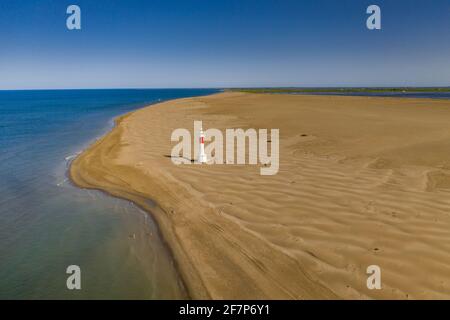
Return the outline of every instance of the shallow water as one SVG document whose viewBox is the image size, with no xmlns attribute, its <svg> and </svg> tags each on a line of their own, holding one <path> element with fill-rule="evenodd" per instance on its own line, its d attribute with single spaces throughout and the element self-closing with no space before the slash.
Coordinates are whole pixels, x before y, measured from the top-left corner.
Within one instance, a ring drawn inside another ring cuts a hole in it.
<svg viewBox="0 0 450 320">
<path fill-rule="evenodd" d="M 84 298 L 163 299 L 181 298 L 185 296 L 184 288 L 178 276 L 172 259 L 160 237 L 151 217 L 133 204 L 127 201 L 111 197 L 98 191 L 83 190 L 75 187 L 67 180 L 67 167 L 71 158 L 112 127 L 114 117 L 145 105 L 168 99 L 214 93 L 213 89 L 178 89 L 174 90 L 66 90 L 44 91 L 0 91 L 0 299 L 47 299 L 51 298 L 72 299 Z M 70 265 L 78 265 L 81 269 L 81 290 L 67 290 L 66 285 L 66 268 Z"/>
</svg>

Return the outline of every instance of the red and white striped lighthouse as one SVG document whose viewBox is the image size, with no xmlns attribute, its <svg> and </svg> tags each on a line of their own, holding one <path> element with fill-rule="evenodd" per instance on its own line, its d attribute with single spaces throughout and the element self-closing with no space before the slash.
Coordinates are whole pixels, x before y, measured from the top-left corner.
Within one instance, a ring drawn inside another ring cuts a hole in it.
<svg viewBox="0 0 450 320">
<path fill-rule="evenodd" d="M 205 163 L 207 162 L 207 158 L 205 153 L 204 144 L 204 137 L 205 139 L 204 133 L 202 128 L 200 128 L 199 143 L 199 147 L 198 162 L 201 163 Z"/>
</svg>

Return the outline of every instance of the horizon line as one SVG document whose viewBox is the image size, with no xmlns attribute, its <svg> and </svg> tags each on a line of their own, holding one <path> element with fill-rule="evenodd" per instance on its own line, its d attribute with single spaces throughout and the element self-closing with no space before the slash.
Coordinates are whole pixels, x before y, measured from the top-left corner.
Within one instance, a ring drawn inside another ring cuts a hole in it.
<svg viewBox="0 0 450 320">
<path fill-rule="evenodd" d="M 419 86 L 412 86 L 406 85 L 408 86 L 242 86 L 220 87 L 108 87 L 86 88 L 29 88 L 7 89 L 0 89 L 0 91 L 53 91 L 76 90 L 169 90 L 184 89 L 188 90 L 203 89 L 219 90 L 242 89 L 347 89 L 355 88 L 370 89 L 382 89 L 405 88 L 450 88 L 450 85 Z"/>
</svg>

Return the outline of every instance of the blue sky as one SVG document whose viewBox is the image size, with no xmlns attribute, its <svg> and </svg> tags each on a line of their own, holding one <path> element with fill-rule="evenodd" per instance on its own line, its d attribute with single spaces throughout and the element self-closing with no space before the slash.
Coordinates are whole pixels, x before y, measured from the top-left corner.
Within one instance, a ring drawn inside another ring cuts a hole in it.
<svg viewBox="0 0 450 320">
<path fill-rule="evenodd" d="M 61 88 L 111 88 L 273 86 L 450 86 L 450 0 L 392 0 L 388 1 L 342 0 L 274 1 L 256 0 L 177 0 L 0 0 L 0 89 Z M 366 28 L 366 9 L 371 3 L 381 6 L 382 30 L 372 32 Z M 79 4 L 82 14 L 82 30 L 69 31 L 66 27 L 66 9 L 71 4 Z"/>
</svg>

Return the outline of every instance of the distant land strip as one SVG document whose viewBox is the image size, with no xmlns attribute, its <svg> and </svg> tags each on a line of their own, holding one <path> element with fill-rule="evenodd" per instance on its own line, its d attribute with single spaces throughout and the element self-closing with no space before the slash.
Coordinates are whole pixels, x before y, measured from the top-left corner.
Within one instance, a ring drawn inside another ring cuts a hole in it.
<svg viewBox="0 0 450 320">
<path fill-rule="evenodd" d="M 345 87 L 337 88 L 339 87 L 327 88 L 322 87 L 318 88 L 230 88 L 225 91 L 234 91 L 252 93 L 396 93 L 419 92 L 450 92 L 450 87 L 383 87 L 385 88 L 377 87 Z"/>
</svg>

